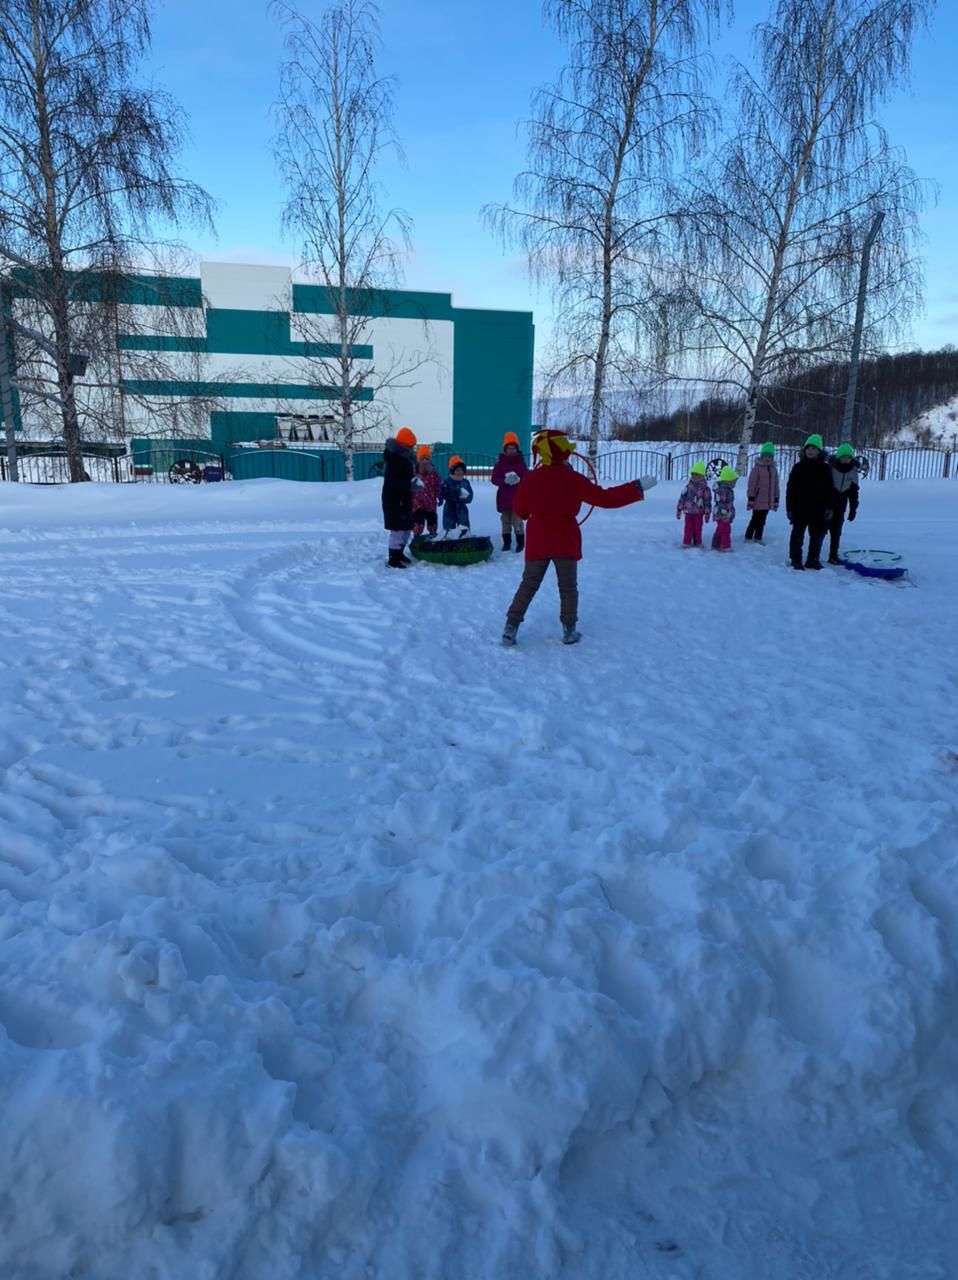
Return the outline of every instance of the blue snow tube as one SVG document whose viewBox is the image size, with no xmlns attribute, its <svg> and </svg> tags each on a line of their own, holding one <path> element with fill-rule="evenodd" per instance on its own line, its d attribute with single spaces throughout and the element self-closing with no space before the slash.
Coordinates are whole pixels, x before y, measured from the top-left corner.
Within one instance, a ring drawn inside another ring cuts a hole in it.
<svg viewBox="0 0 958 1280">
<path fill-rule="evenodd" d="M 907 575 L 907 569 L 901 562 L 902 556 L 887 550 L 857 549 L 846 551 L 842 556 L 845 567 L 865 577 L 889 580 L 899 579 Z"/>
</svg>

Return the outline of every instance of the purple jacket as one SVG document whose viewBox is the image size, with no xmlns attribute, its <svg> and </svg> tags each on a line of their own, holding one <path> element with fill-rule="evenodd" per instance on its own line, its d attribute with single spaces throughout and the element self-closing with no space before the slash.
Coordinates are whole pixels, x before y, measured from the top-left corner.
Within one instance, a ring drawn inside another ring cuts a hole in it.
<svg viewBox="0 0 958 1280">
<path fill-rule="evenodd" d="M 496 508 L 498 512 L 512 511 L 515 491 L 518 486 L 506 483 L 505 477 L 511 471 L 516 473 L 520 479 L 525 475 L 528 468 L 524 457 L 519 452 L 511 456 L 501 452 L 491 474 L 491 483 L 497 487 Z"/>
<path fill-rule="evenodd" d="M 767 464 L 756 461 L 749 474 L 747 488 L 747 510 L 769 511 L 777 509 L 780 502 L 780 483 L 778 471 L 774 462 Z"/>
<path fill-rule="evenodd" d="M 676 512 L 677 516 L 686 515 L 703 515 L 707 521 L 711 514 L 712 498 L 707 479 L 703 476 L 693 475 L 679 497 Z"/>
</svg>

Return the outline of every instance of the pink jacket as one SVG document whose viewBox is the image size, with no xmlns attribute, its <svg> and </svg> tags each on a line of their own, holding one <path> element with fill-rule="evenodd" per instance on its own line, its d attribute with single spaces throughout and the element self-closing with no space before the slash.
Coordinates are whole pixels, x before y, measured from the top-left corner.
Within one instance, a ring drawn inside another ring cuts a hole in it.
<svg viewBox="0 0 958 1280">
<path fill-rule="evenodd" d="M 436 513 L 437 509 L 442 481 L 437 470 L 433 468 L 424 474 L 417 469 L 412 481 L 412 503 L 413 511 L 425 511 L 431 513 Z M 423 487 L 419 488 L 415 483 L 417 478 L 423 482 Z"/>
<path fill-rule="evenodd" d="M 766 463 L 756 462 L 750 471 L 747 484 L 747 509 L 762 511 L 777 510 L 780 502 L 780 483 L 777 468 L 774 462 Z"/>
</svg>

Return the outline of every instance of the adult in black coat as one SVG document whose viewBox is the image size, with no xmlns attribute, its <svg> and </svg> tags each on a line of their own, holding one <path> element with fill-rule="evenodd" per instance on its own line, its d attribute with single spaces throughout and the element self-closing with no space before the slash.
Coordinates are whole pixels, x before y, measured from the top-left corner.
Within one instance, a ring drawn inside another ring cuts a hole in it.
<svg viewBox="0 0 958 1280">
<path fill-rule="evenodd" d="M 382 495 L 384 526 L 389 533 L 389 557 L 387 562 L 389 567 L 404 568 L 413 562 L 403 553 L 413 526 L 413 511 L 411 485 L 415 468 L 415 456 L 416 436 L 409 428 L 404 427 L 387 440 L 384 449 L 384 477 Z"/>
<path fill-rule="evenodd" d="M 801 459 L 791 468 L 786 489 L 786 512 L 792 527 L 790 542 L 790 559 L 793 569 L 821 569 L 821 546 L 833 512 L 834 490 L 821 436 L 816 434 L 807 438 Z M 803 565 L 802 556 L 806 531 L 808 535 L 808 555 Z"/>
</svg>

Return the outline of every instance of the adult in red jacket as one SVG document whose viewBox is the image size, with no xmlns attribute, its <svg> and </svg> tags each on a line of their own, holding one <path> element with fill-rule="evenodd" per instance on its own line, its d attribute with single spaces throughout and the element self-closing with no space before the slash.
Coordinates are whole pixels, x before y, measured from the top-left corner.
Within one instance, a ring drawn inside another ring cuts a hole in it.
<svg viewBox="0 0 958 1280">
<path fill-rule="evenodd" d="M 607 509 L 627 506 L 642 499 L 646 490 L 656 484 L 655 477 L 647 477 L 608 489 L 601 488 L 569 464 L 569 457 L 576 447 L 560 431 L 545 431 L 537 434 L 531 446 L 539 464 L 524 476 L 515 492 L 513 511 L 527 521 L 524 574 L 508 612 L 501 642 L 514 646 L 519 625 L 544 578 L 550 562 L 555 566 L 560 598 L 560 619 L 563 629 L 563 643 L 574 644 L 581 638 L 576 628 L 578 610 L 577 565 L 582 555 L 581 535 L 577 517 L 583 502 Z"/>
</svg>

